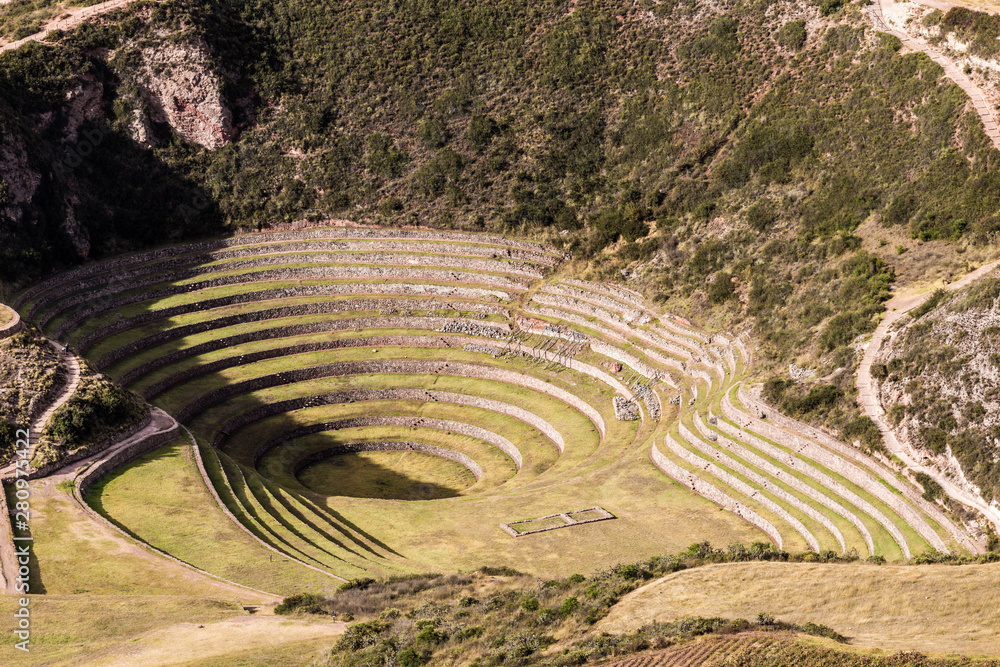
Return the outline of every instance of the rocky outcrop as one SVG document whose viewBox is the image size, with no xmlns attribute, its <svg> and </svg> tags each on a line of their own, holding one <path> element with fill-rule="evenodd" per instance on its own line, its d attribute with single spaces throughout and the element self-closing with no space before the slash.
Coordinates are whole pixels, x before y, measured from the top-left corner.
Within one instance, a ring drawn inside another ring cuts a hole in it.
<svg viewBox="0 0 1000 667">
<path fill-rule="evenodd" d="M 21 206 L 30 202 L 37 190 L 41 180 L 40 174 L 31 167 L 23 140 L 18 135 L 5 130 L 0 136 L 0 187 L 0 216 L 19 221 L 23 214 Z"/>
<path fill-rule="evenodd" d="M 155 46 L 141 50 L 142 64 L 141 79 L 143 99 L 153 122 L 167 123 L 184 139 L 212 150 L 226 146 L 235 136 L 232 115 L 223 98 L 218 74 L 206 44 L 201 38 L 176 40 L 163 40 Z M 135 138 L 139 139 L 143 133 L 141 120 Z"/>
</svg>

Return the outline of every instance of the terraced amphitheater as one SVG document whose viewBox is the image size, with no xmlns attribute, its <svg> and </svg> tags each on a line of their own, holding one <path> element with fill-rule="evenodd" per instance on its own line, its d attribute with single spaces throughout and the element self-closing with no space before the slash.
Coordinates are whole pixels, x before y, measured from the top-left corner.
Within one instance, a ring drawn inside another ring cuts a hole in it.
<svg viewBox="0 0 1000 667">
<path fill-rule="evenodd" d="M 743 382 L 753 356 L 746 340 L 703 332 L 653 308 L 631 290 L 567 278 L 559 250 L 537 243 L 464 233 L 348 227 L 327 227 L 241 236 L 156 250 L 91 264 L 53 277 L 22 293 L 16 304 L 23 318 L 85 358 L 99 370 L 180 421 L 221 509 L 264 547 L 334 580 L 473 568 L 498 559 L 528 571 L 567 572 L 670 551 L 707 538 L 717 543 L 769 540 L 783 550 L 849 553 L 901 561 L 930 550 L 978 553 L 983 549 L 902 476 L 851 447 L 770 411 Z M 604 510 L 600 521 L 576 520 L 590 507 Z M 507 532 L 500 525 L 537 518 Z"/>
</svg>

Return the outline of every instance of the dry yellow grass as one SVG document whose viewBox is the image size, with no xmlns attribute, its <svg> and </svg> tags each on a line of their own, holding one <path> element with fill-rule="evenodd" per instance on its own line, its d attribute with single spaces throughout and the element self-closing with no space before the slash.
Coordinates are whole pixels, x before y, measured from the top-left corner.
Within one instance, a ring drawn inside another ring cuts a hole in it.
<svg viewBox="0 0 1000 667">
<path fill-rule="evenodd" d="M 670 575 L 645 586 L 626 597 L 595 628 L 596 632 L 628 632 L 650 622 L 689 616 L 714 616 L 751 619 L 763 611 L 781 620 L 798 623 L 812 622 L 827 625 L 852 639 L 852 645 L 890 650 L 915 650 L 933 654 L 1000 655 L 1000 565 L 948 566 L 880 566 L 861 564 L 743 563 L 709 566 Z"/>
</svg>

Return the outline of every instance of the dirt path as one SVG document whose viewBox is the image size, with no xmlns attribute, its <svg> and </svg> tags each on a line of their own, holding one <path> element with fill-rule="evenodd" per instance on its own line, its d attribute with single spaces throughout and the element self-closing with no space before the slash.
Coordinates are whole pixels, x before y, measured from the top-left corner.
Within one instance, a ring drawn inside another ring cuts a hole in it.
<svg viewBox="0 0 1000 667">
<path fill-rule="evenodd" d="M 105 667 L 130 667 L 136 665 L 157 665 L 190 664 L 197 660 L 221 659 L 227 656 L 235 662 L 236 655 L 251 651 L 265 652 L 291 644 L 304 644 L 313 640 L 328 639 L 328 645 L 333 645 L 334 638 L 344 633 L 345 623 L 339 622 L 306 620 L 264 615 L 238 616 L 221 622 L 201 624 L 182 623 L 144 633 L 88 656 L 82 656 L 80 662 L 73 663 Z"/>
<path fill-rule="evenodd" d="M 957 84 L 970 98 L 976 111 L 982 119 L 985 133 L 991 140 L 996 148 L 1000 151 L 1000 130 L 989 103 L 978 86 L 973 82 L 951 58 L 927 43 L 889 26 L 885 19 L 883 9 L 883 0 L 875 0 L 868 8 L 868 12 L 876 28 L 899 38 L 907 48 L 924 53 L 943 68 L 945 75 Z M 923 3 L 937 8 L 939 3 Z"/>
<path fill-rule="evenodd" d="M 92 18 L 116 9 L 123 7 L 134 0 L 107 0 L 109 1 L 87 7 L 64 8 L 60 12 L 59 17 L 45 24 L 40 32 L 12 42 L 0 43 L 0 53 L 16 49 L 29 42 L 36 41 L 42 41 L 51 30 L 70 30 Z M 1 5 L 5 0 L 0 0 Z"/>
<path fill-rule="evenodd" d="M 66 383 L 61 391 L 41 415 L 34 421 L 29 430 L 29 448 L 28 461 L 32 460 L 35 448 L 40 440 L 43 429 L 56 411 L 71 398 L 79 385 L 80 379 L 80 364 L 77 357 L 55 341 L 48 340 L 49 344 L 55 349 L 61 358 L 67 371 Z"/>
<path fill-rule="evenodd" d="M 921 465 L 918 461 L 923 456 L 908 443 L 901 443 L 885 421 L 885 412 L 881 404 L 871 372 L 871 366 L 891 327 L 913 309 L 926 301 L 932 294 L 931 289 L 921 293 L 910 291 L 897 294 L 887 304 L 887 311 L 868 343 L 859 368 L 856 385 L 860 404 L 865 414 L 875 422 L 882 434 L 887 449 L 912 470 L 928 474 L 939 484 L 949 496 L 983 514 L 1000 530 L 1000 508 L 989 505 L 978 495 L 956 484 L 942 473 L 934 468 Z M 968 274 L 961 279 L 942 288 L 950 291 L 957 291 L 968 286 L 1000 266 L 1000 260 L 996 260 Z"/>
</svg>

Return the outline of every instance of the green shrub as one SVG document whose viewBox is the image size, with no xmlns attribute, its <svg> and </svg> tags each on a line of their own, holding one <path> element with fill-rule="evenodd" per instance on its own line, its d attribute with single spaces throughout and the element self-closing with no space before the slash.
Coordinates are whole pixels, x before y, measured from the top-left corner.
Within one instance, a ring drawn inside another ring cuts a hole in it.
<svg viewBox="0 0 1000 667">
<path fill-rule="evenodd" d="M 869 453 L 879 452 L 886 453 L 882 435 L 874 421 L 865 415 L 854 419 L 847 423 L 842 432 L 842 437 L 849 441 L 858 440 L 861 444 L 864 450 Z"/>
<path fill-rule="evenodd" d="M 939 498 L 945 498 L 946 496 L 941 486 L 927 474 L 922 472 L 917 472 L 915 476 L 916 480 L 924 489 L 922 496 L 924 499 L 932 502 Z"/>
<path fill-rule="evenodd" d="M 481 115 L 473 115 L 470 121 L 466 136 L 466 140 L 471 148 L 478 152 L 485 151 L 500 130 L 498 123 L 492 117 Z"/>
<path fill-rule="evenodd" d="M 396 659 L 399 667 L 420 667 L 430 661 L 430 656 L 412 646 L 409 646 L 402 649 L 399 653 Z"/>
<path fill-rule="evenodd" d="M 376 583 L 375 578 L 366 577 L 362 578 L 358 578 L 345 582 L 339 586 L 339 590 L 343 591 L 352 590 L 365 590 L 372 586 L 372 585 Z"/>
<path fill-rule="evenodd" d="M 390 625 L 384 621 L 375 621 L 356 623 L 349 626 L 336 644 L 336 650 L 356 651 L 379 644 L 382 634 L 389 630 Z"/>
<path fill-rule="evenodd" d="M 563 601 L 558 610 L 558 614 L 563 618 L 567 618 L 579 608 L 580 604 L 577 598 L 573 596 L 569 596 Z"/>
<path fill-rule="evenodd" d="M 417 133 L 418 138 L 427 146 L 435 149 L 444 147 L 450 138 L 450 134 L 448 129 L 444 122 L 440 119 L 435 117 L 428 117 L 423 120 L 419 126 Z"/>
<path fill-rule="evenodd" d="M 735 294 L 735 287 L 731 275 L 724 271 L 720 271 L 715 276 L 714 280 L 709 287 L 708 292 L 709 301 L 715 304 L 721 304 L 732 298 Z"/>
<path fill-rule="evenodd" d="M 324 607 L 327 602 L 326 598 L 317 594 L 302 593 L 289 596 L 284 598 L 281 603 L 274 608 L 274 613 L 280 615 L 285 615 L 295 613 L 323 614 L 328 612 Z"/>
<path fill-rule="evenodd" d="M 785 23 L 775 36 L 779 44 L 788 50 L 797 51 L 802 48 L 805 43 L 807 37 L 804 20 L 796 20 Z"/>
<path fill-rule="evenodd" d="M 366 160 L 368 169 L 373 173 L 382 177 L 395 178 L 402 174 L 403 167 L 409 158 L 399 149 L 391 137 L 376 132 L 367 137 L 368 153 Z"/>
</svg>

